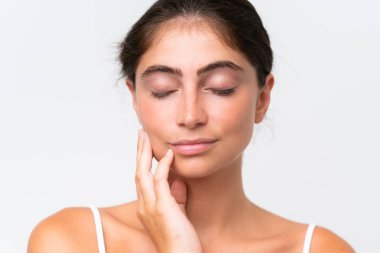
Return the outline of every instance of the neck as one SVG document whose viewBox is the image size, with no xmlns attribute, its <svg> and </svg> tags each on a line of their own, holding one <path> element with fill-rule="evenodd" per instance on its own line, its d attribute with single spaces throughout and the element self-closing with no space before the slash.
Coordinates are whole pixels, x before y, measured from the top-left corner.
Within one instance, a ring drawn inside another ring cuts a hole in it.
<svg viewBox="0 0 380 253">
<path fill-rule="evenodd" d="M 228 166 L 209 176 L 195 179 L 181 178 L 186 183 L 187 189 L 186 214 L 188 218 L 199 233 L 212 233 L 224 231 L 229 228 L 237 226 L 236 222 L 243 213 L 245 207 L 245 211 L 250 207 L 250 202 L 246 197 L 243 189 L 241 172 L 242 164 L 242 157 L 239 157 Z M 178 176 L 170 173 L 169 180 L 170 184 Z"/>
</svg>

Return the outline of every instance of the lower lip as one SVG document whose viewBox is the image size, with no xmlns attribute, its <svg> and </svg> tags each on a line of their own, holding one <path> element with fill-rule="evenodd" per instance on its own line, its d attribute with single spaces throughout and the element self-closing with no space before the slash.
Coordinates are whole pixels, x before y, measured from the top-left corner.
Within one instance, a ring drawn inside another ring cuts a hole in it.
<svg viewBox="0 0 380 253">
<path fill-rule="evenodd" d="M 185 145 L 171 145 L 172 148 L 174 152 L 175 153 L 183 155 L 194 155 L 199 154 L 205 152 L 210 149 L 214 142 L 210 143 L 201 143 Z"/>
</svg>

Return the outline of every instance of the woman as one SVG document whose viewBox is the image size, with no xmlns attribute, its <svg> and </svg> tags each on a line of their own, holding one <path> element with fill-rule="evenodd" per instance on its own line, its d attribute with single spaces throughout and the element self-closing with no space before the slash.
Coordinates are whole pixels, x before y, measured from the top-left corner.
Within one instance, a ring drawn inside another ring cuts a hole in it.
<svg viewBox="0 0 380 253">
<path fill-rule="evenodd" d="M 133 97 L 133 105 L 143 129 L 138 133 L 136 178 L 137 201 L 108 208 L 73 208 L 65 209 L 46 219 L 35 228 L 29 242 L 29 252 L 92 252 L 242 252 L 355 252 L 346 242 L 327 229 L 288 220 L 271 213 L 252 203 L 244 194 L 241 175 L 243 153 L 252 138 L 255 123 L 261 123 L 269 106 L 274 80 L 271 70 L 273 57 L 268 35 L 254 7 L 247 0 L 158 0 L 133 27 L 121 45 L 120 61 L 127 85 Z M 151 171 L 153 157 L 159 161 L 155 172 Z"/>
</svg>

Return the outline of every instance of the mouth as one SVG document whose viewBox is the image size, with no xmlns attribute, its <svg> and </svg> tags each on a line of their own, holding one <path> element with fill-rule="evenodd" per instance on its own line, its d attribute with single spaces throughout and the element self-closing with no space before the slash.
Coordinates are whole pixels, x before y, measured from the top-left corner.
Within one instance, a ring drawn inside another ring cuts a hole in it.
<svg viewBox="0 0 380 253">
<path fill-rule="evenodd" d="M 203 153 L 209 150 L 214 144 L 217 140 L 215 139 L 203 138 L 199 138 L 201 139 L 187 140 L 182 140 L 175 142 L 169 144 L 170 147 L 174 152 L 175 153 L 183 155 L 195 155 Z"/>
</svg>

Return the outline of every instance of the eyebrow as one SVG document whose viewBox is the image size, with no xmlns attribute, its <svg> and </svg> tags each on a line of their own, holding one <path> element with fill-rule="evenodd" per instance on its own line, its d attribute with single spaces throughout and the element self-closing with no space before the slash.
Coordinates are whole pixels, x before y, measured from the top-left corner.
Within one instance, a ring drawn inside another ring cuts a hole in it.
<svg viewBox="0 0 380 253">
<path fill-rule="evenodd" d="M 235 71 L 243 71 L 243 68 L 234 63 L 230 61 L 218 61 L 211 63 L 197 70 L 197 76 L 201 76 L 200 75 L 213 70 L 220 68 L 229 68 Z M 152 74 L 157 72 L 166 73 L 172 74 L 181 77 L 184 75 L 180 69 L 167 66 L 163 65 L 153 65 L 149 67 L 142 73 L 141 77 L 143 78 L 147 77 Z"/>
</svg>

